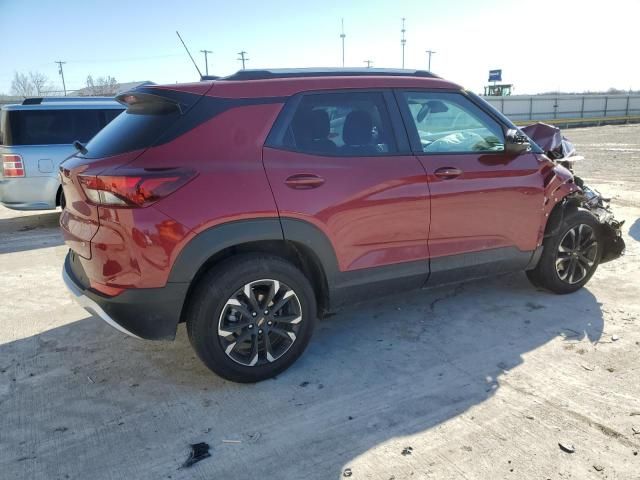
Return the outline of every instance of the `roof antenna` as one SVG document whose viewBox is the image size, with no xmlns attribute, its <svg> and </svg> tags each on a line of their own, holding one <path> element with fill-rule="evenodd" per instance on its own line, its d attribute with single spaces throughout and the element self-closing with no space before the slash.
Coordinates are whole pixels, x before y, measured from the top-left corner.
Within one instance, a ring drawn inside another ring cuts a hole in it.
<svg viewBox="0 0 640 480">
<path fill-rule="evenodd" d="M 199 75 L 201 80 L 203 79 L 203 76 L 195 61 L 192 56 L 183 40 L 178 31 L 176 31 L 176 33 L 184 47 L 195 67 Z"/>
</svg>

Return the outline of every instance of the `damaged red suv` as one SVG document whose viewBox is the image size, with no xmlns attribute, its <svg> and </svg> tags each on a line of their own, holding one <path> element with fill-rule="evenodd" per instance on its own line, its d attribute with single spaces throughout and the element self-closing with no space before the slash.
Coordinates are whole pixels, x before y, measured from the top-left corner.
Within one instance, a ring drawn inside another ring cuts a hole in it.
<svg viewBox="0 0 640 480">
<path fill-rule="evenodd" d="M 179 322 L 186 322 L 189 339 L 200 358 L 212 371 L 232 381 L 253 382 L 274 376 L 292 364 L 307 346 L 317 318 L 341 306 L 384 295 L 513 271 L 525 271 L 534 284 L 560 294 L 579 290 L 593 275 L 599 263 L 621 256 L 624 247 L 619 228 L 604 200 L 479 97 L 450 82 L 423 71 L 358 69 L 354 70 L 247 70 L 222 78 L 181 85 L 139 87 L 117 98 L 127 109 L 62 166 L 60 173 L 67 203 L 60 222 L 69 250 L 62 273 L 69 288 L 85 308 L 128 335 L 150 340 L 173 339 Z"/>
</svg>

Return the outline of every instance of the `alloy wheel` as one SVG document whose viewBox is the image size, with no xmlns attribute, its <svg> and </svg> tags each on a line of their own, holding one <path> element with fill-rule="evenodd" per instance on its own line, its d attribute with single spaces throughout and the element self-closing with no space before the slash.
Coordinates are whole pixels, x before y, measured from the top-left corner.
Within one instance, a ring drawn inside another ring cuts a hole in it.
<svg viewBox="0 0 640 480">
<path fill-rule="evenodd" d="M 556 258 L 556 271 L 560 280 L 570 284 L 575 284 L 580 282 L 595 268 L 598 251 L 598 244 L 594 230 L 592 227 L 586 224 L 580 224 L 573 227 L 565 233 L 559 245 Z"/>
<path fill-rule="evenodd" d="M 246 284 L 229 298 L 225 304 L 220 315 L 218 325 L 218 337 L 227 356 L 239 364 L 252 367 L 272 363 L 284 355 L 291 347 L 296 340 L 302 319 L 302 311 L 299 299 L 293 289 L 278 280 L 268 279 L 261 279 Z"/>
</svg>

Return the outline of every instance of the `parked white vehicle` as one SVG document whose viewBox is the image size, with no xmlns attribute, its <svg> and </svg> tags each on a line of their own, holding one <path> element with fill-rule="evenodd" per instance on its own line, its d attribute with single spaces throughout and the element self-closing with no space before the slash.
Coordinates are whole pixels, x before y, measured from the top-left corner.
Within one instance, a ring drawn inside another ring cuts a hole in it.
<svg viewBox="0 0 640 480">
<path fill-rule="evenodd" d="M 6 207 L 17 210 L 54 209 L 58 206 L 64 206 L 64 195 L 60 186 L 58 171 L 59 164 L 67 157 L 75 152 L 74 141 L 86 143 L 99 131 L 124 110 L 123 106 L 110 97 L 47 97 L 26 99 L 22 104 L 4 105 L 0 111 L 0 202 Z"/>
</svg>

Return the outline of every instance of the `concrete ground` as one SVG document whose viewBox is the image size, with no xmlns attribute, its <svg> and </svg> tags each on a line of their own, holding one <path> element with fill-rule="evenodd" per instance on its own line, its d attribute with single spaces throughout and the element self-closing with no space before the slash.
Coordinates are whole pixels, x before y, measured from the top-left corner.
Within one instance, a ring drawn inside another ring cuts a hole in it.
<svg viewBox="0 0 640 480">
<path fill-rule="evenodd" d="M 564 297 L 535 290 L 522 274 L 409 294 L 344 311 L 321 322 L 307 352 L 290 370 L 273 380 L 254 385 L 237 385 L 214 376 L 194 357 L 182 325 L 175 343 L 142 342 L 126 337 L 72 303 L 59 276 L 65 249 L 57 229 L 57 213 L 24 214 L 0 208 L 0 477 L 38 479 L 254 479 L 324 479 L 455 479 L 640 479 L 640 179 L 640 125 L 567 130 L 586 160 L 577 167 L 578 173 L 612 199 L 617 216 L 625 220 L 626 257 L 601 267 L 586 289 Z M 210 443 L 212 456 L 187 469 L 180 469 L 192 443 Z M 565 453 L 558 443 L 576 450 Z"/>
</svg>

